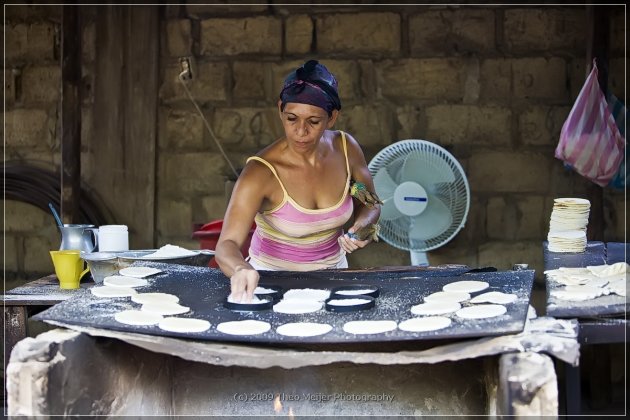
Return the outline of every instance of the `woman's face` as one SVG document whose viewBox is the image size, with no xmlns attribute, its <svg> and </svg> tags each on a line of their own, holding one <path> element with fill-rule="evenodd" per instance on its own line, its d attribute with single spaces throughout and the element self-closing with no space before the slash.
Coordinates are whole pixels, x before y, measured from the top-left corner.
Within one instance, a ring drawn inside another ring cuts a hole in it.
<svg viewBox="0 0 630 420">
<path fill-rule="evenodd" d="M 333 127 L 338 111 L 334 110 L 330 118 L 324 109 L 312 105 L 297 103 L 287 103 L 283 111 L 279 102 L 280 116 L 289 145 L 293 147 L 298 151 L 305 151 L 314 149 L 317 145 L 325 130 Z"/>
</svg>

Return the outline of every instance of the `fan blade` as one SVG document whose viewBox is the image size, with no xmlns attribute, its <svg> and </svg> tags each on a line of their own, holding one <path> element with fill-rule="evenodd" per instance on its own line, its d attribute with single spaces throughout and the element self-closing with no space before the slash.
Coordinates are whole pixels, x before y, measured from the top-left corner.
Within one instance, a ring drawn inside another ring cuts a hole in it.
<svg viewBox="0 0 630 420">
<path fill-rule="evenodd" d="M 394 198 L 390 198 L 384 201 L 383 206 L 382 204 L 381 209 L 380 220 L 394 220 L 399 218 L 403 216 L 397 208 L 393 199 Z"/>
<path fill-rule="evenodd" d="M 453 171 L 445 159 L 441 156 L 437 154 L 424 151 L 413 151 L 407 156 L 403 164 L 401 182 L 410 181 L 416 182 L 427 188 L 433 184 L 441 182 L 453 182 L 455 179 Z"/>
<path fill-rule="evenodd" d="M 436 237 L 448 229 L 452 222 L 452 217 L 451 212 L 447 206 L 442 201 L 432 195 L 428 200 L 428 204 L 424 212 L 413 218 L 413 225 L 410 230 L 409 234 L 410 240 L 421 240 L 425 241 Z"/>
<path fill-rule="evenodd" d="M 377 194 L 381 200 L 385 200 L 393 197 L 395 189 L 397 188 L 397 185 L 391 177 L 387 171 L 385 167 L 379 169 L 374 178 L 375 189 Z"/>
</svg>

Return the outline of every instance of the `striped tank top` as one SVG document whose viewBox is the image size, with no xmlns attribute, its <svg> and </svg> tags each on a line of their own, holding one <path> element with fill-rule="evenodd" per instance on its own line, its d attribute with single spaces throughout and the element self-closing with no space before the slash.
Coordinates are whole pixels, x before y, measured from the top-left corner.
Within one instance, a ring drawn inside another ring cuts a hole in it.
<svg viewBox="0 0 630 420">
<path fill-rule="evenodd" d="M 351 218 L 353 211 L 353 202 L 349 193 L 350 173 L 345 134 L 341 132 L 343 148 L 346 162 L 347 177 L 343 195 L 336 205 L 322 209 L 308 209 L 301 206 L 290 197 L 275 169 L 268 161 L 256 156 L 246 159 L 259 161 L 268 167 L 277 179 L 283 191 L 284 196 L 282 202 L 273 209 L 255 215 L 256 228 L 253 234 L 249 251 L 250 262 L 261 269 L 274 270 L 307 271 L 337 267 L 345 256 L 338 242 L 338 238 L 343 234 L 342 227 Z"/>
</svg>

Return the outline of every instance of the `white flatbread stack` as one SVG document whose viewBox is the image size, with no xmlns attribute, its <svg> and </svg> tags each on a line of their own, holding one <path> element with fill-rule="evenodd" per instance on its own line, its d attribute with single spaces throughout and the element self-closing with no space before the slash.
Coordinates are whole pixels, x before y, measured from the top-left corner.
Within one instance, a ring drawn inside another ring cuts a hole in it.
<svg viewBox="0 0 630 420">
<path fill-rule="evenodd" d="M 566 252 L 575 253 L 584 252 L 587 243 L 586 232 L 590 210 L 590 203 L 587 199 L 573 198 L 555 198 L 551 215 L 548 236 L 548 249 L 553 252 Z"/>
</svg>

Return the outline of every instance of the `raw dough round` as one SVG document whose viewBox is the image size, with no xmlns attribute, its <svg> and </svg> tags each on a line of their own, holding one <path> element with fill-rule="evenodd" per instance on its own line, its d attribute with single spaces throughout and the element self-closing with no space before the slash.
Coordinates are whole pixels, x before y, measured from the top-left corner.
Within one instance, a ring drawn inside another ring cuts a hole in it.
<svg viewBox="0 0 630 420">
<path fill-rule="evenodd" d="M 326 334 L 331 331 L 333 327 L 328 324 L 315 323 L 307 322 L 299 322 L 295 323 L 290 323 L 279 326 L 276 330 L 277 333 L 281 335 L 295 337 L 309 337 Z"/>
<path fill-rule="evenodd" d="M 398 328 L 403 331 L 418 332 L 432 331 L 442 329 L 447 327 L 451 325 L 451 319 L 447 317 L 437 316 L 428 317 L 414 318 L 403 321 L 399 323 Z"/>
<path fill-rule="evenodd" d="M 173 315 L 185 313 L 190 311 L 191 308 L 180 305 L 177 303 L 148 303 L 142 305 L 141 310 L 145 312 L 155 313 L 161 315 Z"/>
<path fill-rule="evenodd" d="M 448 292 L 461 292 L 472 293 L 480 291 L 485 289 L 489 287 L 489 284 L 487 282 L 479 281 L 460 281 L 447 284 L 443 287 L 443 291 Z"/>
<path fill-rule="evenodd" d="M 119 274 L 124 276 L 141 278 L 153 275 L 163 271 L 155 268 L 147 267 L 142 267 L 127 267 L 119 270 Z"/>
<path fill-rule="evenodd" d="M 263 304 L 268 303 L 268 300 L 260 299 L 255 295 L 253 296 L 252 300 L 248 302 L 246 296 L 243 296 L 241 302 L 237 302 L 237 301 L 233 299 L 232 295 L 230 294 L 227 299 L 228 303 L 239 304 L 248 304 L 246 305 L 253 304 Z"/>
<path fill-rule="evenodd" d="M 99 297 L 125 297 L 132 296 L 138 293 L 133 289 L 128 287 L 125 287 L 99 286 L 101 287 L 94 287 L 90 289 L 92 294 Z"/>
<path fill-rule="evenodd" d="M 340 295 L 364 295 L 375 292 L 376 289 L 359 289 L 351 290 L 353 289 L 349 289 L 347 290 L 339 290 L 335 292 L 335 294 Z"/>
<path fill-rule="evenodd" d="M 176 296 L 171 294 L 156 292 L 154 293 L 140 293 L 132 296 L 131 298 L 132 302 L 143 304 L 151 304 L 174 303 L 178 303 L 180 299 Z"/>
<path fill-rule="evenodd" d="M 256 295 L 260 295 L 277 293 L 277 291 L 273 289 L 272 289 L 259 286 L 255 288 L 254 293 Z"/>
<path fill-rule="evenodd" d="M 556 290 L 552 290 L 550 294 L 551 296 L 561 300 L 572 301 L 581 301 L 590 300 L 600 296 L 604 294 L 608 290 L 597 287 L 592 287 L 585 285 L 578 285 L 576 286 L 567 286 L 563 289 Z"/>
<path fill-rule="evenodd" d="M 482 304 L 484 305 L 479 305 L 467 307 L 463 308 L 456 312 L 456 315 L 461 318 L 470 319 L 477 319 L 494 317 L 499 316 L 506 313 L 507 311 L 506 307 L 502 305 L 490 304 Z"/>
<path fill-rule="evenodd" d="M 327 299 L 330 295 L 330 291 L 322 289 L 310 289 L 292 289 L 287 291 L 284 295 L 284 299 L 295 299 L 314 300 L 322 302 Z"/>
<path fill-rule="evenodd" d="M 353 306 L 365 304 L 370 302 L 370 300 L 357 298 L 358 299 L 332 299 L 327 302 L 329 305 L 336 306 Z"/>
<path fill-rule="evenodd" d="M 457 302 L 445 301 L 435 301 L 416 305 L 411 308 L 411 313 L 415 315 L 438 315 L 450 313 L 454 312 L 460 309 L 461 305 Z"/>
<path fill-rule="evenodd" d="M 313 300 L 297 299 L 284 299 L 273 306 L 273 312 L 289 314 L 299 314 L 315 312 L 321 309 L 324 303 L 317 301 Z"/>
<path fill-rule="evenodd" d="M 233 335 L 252 335 L 261 334 L 266 332 L 270 330 L 271 326 L 269 323 L 261 321 L 253 320 L 244 320 L 242 321 L 234 321 L 224 322 L 217 325 L 217 330 L 223 333 Z"/>
<path fill-rule="evenodd" d="M 103 284 L 106 286 L 117 287 L 128 287 L 132 288 L 145 286 L 149 284 L 146 280 L 138 278 L 114 275 L 115 276 L 109 276 L 104 278 Z"/>
<path fill-rule="evenodd" d="M 477 296 L 470 300 L 471 303 L 485 303 L 504 304 L 508 304 L 513 302 L 517 299 L 517 295 L 494 291 L 491 291 Z"/>
<path fill-rule="evenodd" d="M 345 332 L 353 334 L 376 334 L 383 333 L 397 329 L 397 324 L 395 321 L 387 320 L 379 320 L 377 321 L 351 321 L 344 324 L 343 329 Z"/>
<path fill-rule="evenodd" d="M 132 325 L 154 325 L 159 323 L 163 319 L 162 315 L 151 313 L 135 310 L 124 310 L 126 311 L 119 312 L 114 315 L 115 320 L 121 323 Z"/>
<path fill-rule="evenodd" d="M 624 297 L 626 296 L 626 280 L 623 278 L 613 281 L 608 285 L 608 289 L 613 293 Z"/>
<path fill-rule="evenodd" d="M 201 319 L 187 318 L 170 317 L 166 318 L 159 322 L 158 327 L 163 330 L 167 331 L 185 333 L 203 332 L 209 329 L 211 325 L 210 322 Z"/>
<path fill-rule="evenodd" d="M 454 302 L 458 303 L 470 299 L 470 294 L 465 292 L 449 292 L 439 291 L 427 296 L 423 298 L 425 302 Z"/>
</svg>

